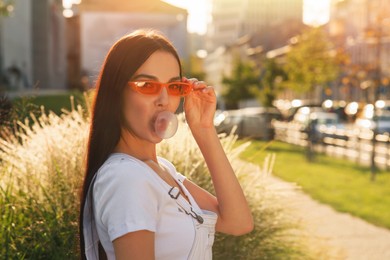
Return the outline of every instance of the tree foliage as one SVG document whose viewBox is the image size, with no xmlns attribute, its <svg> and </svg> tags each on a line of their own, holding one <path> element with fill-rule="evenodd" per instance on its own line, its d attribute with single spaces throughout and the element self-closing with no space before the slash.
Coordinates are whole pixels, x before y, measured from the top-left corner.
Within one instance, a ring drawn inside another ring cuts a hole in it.
<svg viewBox="0 0 390 260">
<path fill-rule="evenodd" d="M 227 108 L 232 109 L 237 108 L 239 101 L 256 97 L 252 90 L 255 88 L 260 88 L 259 71 L 252 63 L 248 61 L 244 61 L 240 59 L 236 59 L 232 73 L 230 77 L 224 76 L 222 82 L 225 88 L 222 94 Z"/>
<path fill-rule="evenodd" d="M 332 56 L 331 53 L 332 46 L 330 41 L 325 34 L 320 28 L 314 28 L 306 31 L 298 37 L 298 42 L 294 45 L 292 47 L 286 58 L 286 63 L 284 67 L 288 78 L 286 86 L 290 88 L 296 92 L 301 93 L 312 91 L 317 86 L 323 86 L 327 83 L 336 79 L 338 72 L 338 67 L 336 57 Z"/>
<path fill-rule="evenodd" d="M 276 98 L 279 92 L 283 90 L 282 82 L 286 79 L 286 74 L 281 66 L 276 63 L 275 59 L 265 59 L 263 69 L 263 73 L 261 77 L 260 83 L 260 88 L 255 88 L 252 90 L 255 95 L 260 103 L 261 104 L 266 107 L 270 107 L 273 106 L 273 102 Z"/>
<path fill-rule="evenodd" d="M 0 16 L 7 16 L 13 11 L 14 5 L 14 0 L 0 0 Z"/>
</svg>

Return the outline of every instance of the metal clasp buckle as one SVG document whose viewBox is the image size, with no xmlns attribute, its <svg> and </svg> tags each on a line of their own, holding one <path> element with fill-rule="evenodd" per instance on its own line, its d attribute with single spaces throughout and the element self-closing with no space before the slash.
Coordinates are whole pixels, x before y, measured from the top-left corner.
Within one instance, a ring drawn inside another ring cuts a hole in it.
<svg viewBox="0 0 390 260">
<path fill-rule="evenodd" d="M 180 190 L 176 187 L 172 187 L 169 191 L 168 194 L 169 194 L 171 198 L 176 199 L 178 198 L 180 194 Z"/>
</svg>

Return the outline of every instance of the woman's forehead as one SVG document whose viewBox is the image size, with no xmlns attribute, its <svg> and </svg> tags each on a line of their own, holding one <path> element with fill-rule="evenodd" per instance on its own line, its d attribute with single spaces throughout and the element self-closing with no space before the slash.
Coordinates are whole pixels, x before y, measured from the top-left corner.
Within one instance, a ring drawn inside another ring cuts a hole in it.
<svg viewBox="0 0 390 260">
<path fill-rule="evenodd" d="M 156 51 L 141 65 L 134 75 L 135 78 L 138 75 L 148 75 L 160 80 L 163 81 L 163 79 L 170 79 L 176 77 L 180 77 L 180 68 L 179 63 L 175 56 L 172 53 L 164 51 Z"/>
</svg>

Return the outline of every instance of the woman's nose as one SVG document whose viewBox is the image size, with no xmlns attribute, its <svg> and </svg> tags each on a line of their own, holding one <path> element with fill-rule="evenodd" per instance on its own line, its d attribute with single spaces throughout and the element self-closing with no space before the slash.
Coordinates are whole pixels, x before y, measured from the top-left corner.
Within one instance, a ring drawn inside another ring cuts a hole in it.
<svg viewBox="0 0 390 260">
<path fill-rule="evenodd" d="M 166 87 L 163 87 L 159 95 L 158 94 L 157 105 L 159 106 L 163 106 L 163 107 L 168 105 L 169 103 L 169 97 L 168 92 Z"/>
</svg>

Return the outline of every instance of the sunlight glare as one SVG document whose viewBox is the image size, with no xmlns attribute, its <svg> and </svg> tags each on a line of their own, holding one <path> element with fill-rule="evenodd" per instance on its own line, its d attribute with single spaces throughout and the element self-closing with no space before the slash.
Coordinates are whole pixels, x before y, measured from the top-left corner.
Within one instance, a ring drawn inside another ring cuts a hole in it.
<svg viewBox="0 0 390 260">
<path fill-rule="evenodd" d="M 63 15 L 65 18 L 69 18 L 73 17 L 74 14 L 72 10 L 70 9 L 64 9 L 63 11 Z"/>
<path fill-rule="evenodd" d="M 62 3 L 64 9 L 70 9 L 72 7 L 73 1 L 71 0 L 63 0 Z"/>
<path fill-rule="evenodd" d="M 330 16 L 330 0 L 304 0 L 303 7 L 303 22 L 308 25 L 316 27 L 323 25 L 329 22 Z"/>
<path fill-rule="evenodd" d="M 208 14 L 209 0 L 199 0 L 195 1 L 187 0 L 163 0 L 163 1 L 181 8 L 187 9 L 188 13 L 188 22 L 187 26 L 188 32 L 192 33 L 205 34 L 207 29 Z"/>
</svg>

